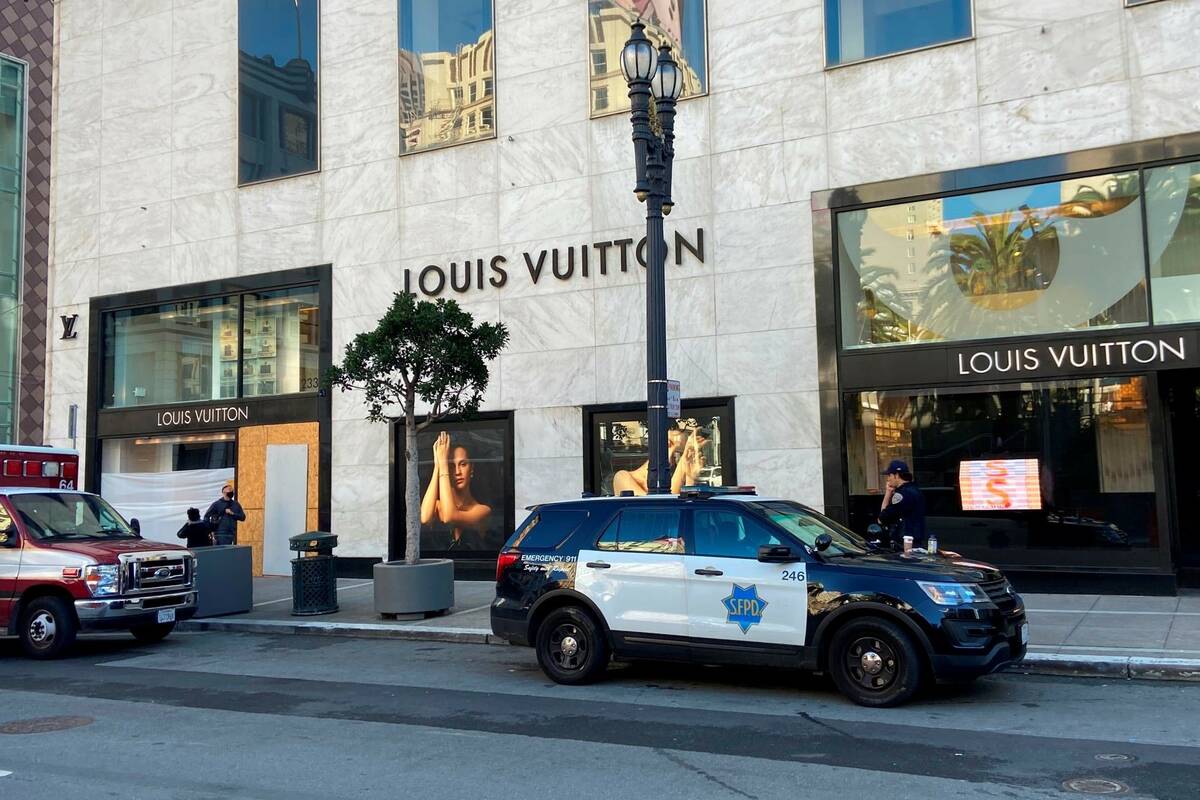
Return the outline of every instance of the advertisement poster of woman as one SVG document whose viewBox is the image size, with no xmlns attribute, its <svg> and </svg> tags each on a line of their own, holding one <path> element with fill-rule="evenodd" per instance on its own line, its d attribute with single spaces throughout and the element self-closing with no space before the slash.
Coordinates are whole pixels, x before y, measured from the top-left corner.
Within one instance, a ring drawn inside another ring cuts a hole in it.
<svg viewBox="0 0 1200 800">
<path fill-rule="evenodd" d="M 506 502 L 505 447 L 503 430 L 478 425 L 450 425 L 423 431 L 417 438 L 421 454 L 418 466 L 423 491 L 420 512 L 422 531 L 422 548 L 431 552 L 477 551 L 496 551 L 505 539 L 503 507 Z"/>
</svg>

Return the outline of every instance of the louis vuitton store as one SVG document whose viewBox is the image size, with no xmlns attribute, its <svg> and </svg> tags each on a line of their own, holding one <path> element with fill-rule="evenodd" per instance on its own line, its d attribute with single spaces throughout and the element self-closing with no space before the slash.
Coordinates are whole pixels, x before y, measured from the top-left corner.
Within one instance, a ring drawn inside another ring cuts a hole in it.
<svg viewBox="0 0 1200 800">
<path fill-rule="evenodd" d="M 818 193 L 814 196 L 826 510 L 862 531 L 880 509 L 883 465 L 896 458 L 908 462 L 928 501 L 929 526 L 943 546 L 1024 574 L 1028 586 L 1046 575 L 1136 591 L 1166 591 L 1200 581 L 1200 469 L 1196 457 L 1200 415 L 1200 142 L 1179 138 Z"/>
<path fill-rule="evenodd" d="M 218 496 L 222 484 L 232 482 L 248 518 L 239 525 L 238 542 L 253 547 L 255 574 L 291 574 L 286 537 L 302 530 L 328 529 L 330 510 L 330 402 L 319 390 L 320 372 L 330 364 L 329 267 L 315 267 L 93 298 L 90 305 L 89 389 L 86 413 L 86 489 L 102 493 L 126 518 L 137 517 L 147 538 L 172 541 L 190 506 L 204 511 Z"/>
</svg>

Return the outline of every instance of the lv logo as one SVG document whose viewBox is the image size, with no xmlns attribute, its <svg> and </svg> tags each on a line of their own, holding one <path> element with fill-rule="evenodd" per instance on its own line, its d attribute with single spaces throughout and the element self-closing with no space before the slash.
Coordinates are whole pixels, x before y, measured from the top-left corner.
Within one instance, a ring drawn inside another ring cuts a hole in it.
<svg viewBox="0 0 1200 800">
<path fill-rule="evenodd" d="M 73 314 L 71 315 L 59 315 L 62 323 L 63 329 L 61 340 L 69 340 L 76 339 L 79 333 L 75 330 L 79 314 Z"/>
</svg>

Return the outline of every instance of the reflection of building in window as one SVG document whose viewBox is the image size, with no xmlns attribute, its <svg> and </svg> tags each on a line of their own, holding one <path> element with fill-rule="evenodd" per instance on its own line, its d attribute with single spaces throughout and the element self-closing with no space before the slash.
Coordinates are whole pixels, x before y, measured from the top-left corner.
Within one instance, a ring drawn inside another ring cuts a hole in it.
<svg viewBox="0 0 1200 800">
<path fill-rule="evenodd" d="M 24 204 L 25 144 L 25 69 L 22 64 L 0 58 L 0 441 L 16 441 L 14 409 L 17 401 L 20 324 L 19 288 L 23 272 L 22 233 L 25 223 Z"/>
<path fill-rule="evenodd" d="M 317 93 L 316 74 L 307 60 L 292 59 L 282 66 L 276 64 L 272 56 L 257 58 L 242 50 L 239 54 L 240 72 L 239 105 L 239 155 L 240 179 L 243 183 L 275 177 L 315 171 L 317 167 Z"/>
<path fill-rule="evenodd" d="M 489 137 L 494 133 L 494 33 L 489 27 L 474 43 L 460 45 L 455 52 L 415 52 L 403 49 L 399 50 L 401 149 L 402 153 Z"/>
<path fill-rule="evenodd" d="M 631 32 L 631 21 L 640 16 L 647 26 L 646 34 L 654 43 L 669 42 L 684 79 L 682 98 L 705 93 L 703 27 L 704 3 L 698 0 L 592 0 L 589 4 L 589 35 L 591 50 L 591 82 L 594 113 L 620 110 L 628 107 L 626 81 L 621 69 L 620 54 Z M 700 33 L 692 42 L 688 31 L 696 29 L 691 16 L 695 15 Z M 698 63 L 689 63 L 689 53 L 694 53 Z"/>
</svg>

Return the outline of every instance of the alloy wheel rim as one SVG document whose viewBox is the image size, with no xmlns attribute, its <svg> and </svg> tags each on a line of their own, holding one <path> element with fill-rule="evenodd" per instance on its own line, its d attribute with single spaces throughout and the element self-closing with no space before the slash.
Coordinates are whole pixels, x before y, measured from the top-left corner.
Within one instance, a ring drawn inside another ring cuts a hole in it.
<svg viewBox="0 0 1200 800">
<path fill-rule="evenodd" d="M 39 648 L 46 648 L 54 641 L 56 634 L 56 623 L 53 615 L 46 611 L 39 611 L 29 622 L 29 636 L 32 643 Z"/>
<path fill-rule="evenodd" d="M 581 668 L 587 657 L 588 650 L 586 637 L 576 625 L 569 623 L 563 623 L 556 627 L 550 638 L 550 654 L 553 661 L 558 668 L 567 671 L 575 671 Z"/>
<path fill-rule="evenodd" d="M 894 649 L 885 641 L 879 637 L 869 636 L 856 639 L 847 651 L 845 660 L 847 671 L 852 680 L 862 688 L 872 692 L 884 692 L 895 683 L 899 673 L 900 661 Z"/>
</svg>

